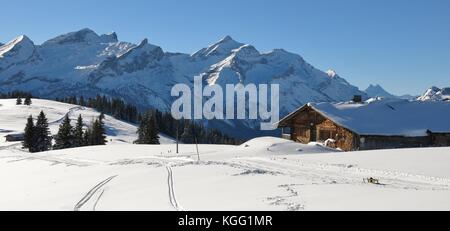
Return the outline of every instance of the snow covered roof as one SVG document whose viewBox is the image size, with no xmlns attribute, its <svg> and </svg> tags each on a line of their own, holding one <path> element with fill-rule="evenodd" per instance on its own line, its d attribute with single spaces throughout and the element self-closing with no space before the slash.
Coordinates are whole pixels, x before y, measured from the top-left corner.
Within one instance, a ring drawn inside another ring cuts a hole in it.
<svg viewBox="0 0 450 231">
<path fill-rule="evenodd" d="M 450 133 L 450 102 L 432 102 L 412 101 L 397 99 L 385 99 L 383 100 L 374 100 L 359 104 L 351 102 L 339 103 L 309 103 L 283 119 L 278 123 L 280 127 L 285 126 L 288 121 L 307 107 L 312 108 L 337 124 L 361 135 L 377 135 L 400 136 L 426 136 L 428 131 L 439 133 Z"/>
</svg>

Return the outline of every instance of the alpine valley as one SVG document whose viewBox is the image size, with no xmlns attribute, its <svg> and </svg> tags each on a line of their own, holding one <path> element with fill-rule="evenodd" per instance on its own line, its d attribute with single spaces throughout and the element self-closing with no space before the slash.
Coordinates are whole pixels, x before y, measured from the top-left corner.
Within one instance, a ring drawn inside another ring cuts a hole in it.
<svg viewBox="0 0 450 231">
<path fill-rule="evenodd" d="M 225 84 L 279 84 L 280 88 L 280 118 L 307 102 L 319 102 L 348 101 L 355 95 L 368 96 L 331 70 L 324 72 L 307 63 L 301 56 L 278 48 L 268 52 L 261 52 L 251 45 L 238 42 L 227 36 L 219 41 L 192 54 L 174 53 L 165 51 L 160 46 L 150 44 L 146 38 L 139 44 L 119 41 L 116 33 L 100 35 L 89 29 L 84 29 L 53 38 L 40 45 L 35 44 L 31 39 L 24 35 L 18 37 L 0 47 L 0 92 L 8 92 L 16 90 L 27 91 L 40 98 L 51 99 L 75 96 L 94 97 L 98 94 L 122 99 L 132 103 L 142 109 L 153 108 L 168 112 L 175 98 L 171 96 L 171 87 L 178 83 L 193 85 L 194 76 L 202 76 L 205 85 L 219 85 L 225 88 Z M 202 122 L 207 126 L 217 128 L 230 135 L 240 138 L 247 138 L 276 133 L 273 131 L 265 134 L 259 130 L 259 121 L 251 120 L 214 120 Z"/>
</svg>

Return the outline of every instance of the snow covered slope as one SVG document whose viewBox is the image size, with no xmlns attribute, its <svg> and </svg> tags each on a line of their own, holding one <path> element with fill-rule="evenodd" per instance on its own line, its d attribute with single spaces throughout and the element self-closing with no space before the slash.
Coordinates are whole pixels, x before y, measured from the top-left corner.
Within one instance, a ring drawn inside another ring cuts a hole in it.
<svg viewBox="0 0 450 231">
<path fill-rule="evenodd" d="M 328 101 L 343 101 L 351 99 L 354 94 L 365 95 L 334 72 L 330 74 L 317 69 L 305 61 L 301 56 L 279 49 L 262 53 L 252 46 L 238 42 L 227 36 L 219 41 L 191 55 L 178 53 L 165 52 L 161 47 L 150 44 L 146 38 L 138 45 L 119 41 L 115 33 L 100 35 L 89 29 L 82 30 L 65 34 L 49 40 L 41 45 L 35 45 L 27 36 L 20 36 L 0 48 L 0 91 L 5 92 L 16 90 L 28 91 L 39 97 L 49 99 L 83 95 L 88 98 L 99 94 L 121 98 L 143 108 L 153 107 L 165 111 L 169 110 L 174 99 L 169 93 L 175 83 L 185 83 L 192 86 L 194 76 L 203 76 L 206 83 L 224 85 L 229 83 L 280 84 L 280 92 L 283 99 L 280 103 L 281 117 L 307 102 Z M 248 137 L 257 135 L 259 121 L 230 121 L 226 123 L 216 121 L 209 124 L 236 136 L 243 134 Z"/>
<path fill-rule="evenodd" d="M 87 126 L 96 118 L 100 115 L 100 113 L 90 108 L 58 102 L 48 100 L 32 99 L 32 103 L 30 106 L 22 105 L 16 105 L 16 99 L 0 99 L 0 146 L 7 145 L 9 144 L 5 142 L 4 136 L 13 133 L 19 133 L 23 132 L 28 116 L 31 115 L 36 119 L 41 110 L 46 114 L 48 120 L 51 133 L 56 134 L 61 123 L 65 115 L 68 114 L 72 122 L 71 124 L 74 126 L 79 115 L 81 114 L 83 118 L 85 127 Z M 115 143 L 131 143 L 137 139 L 137 129 L 135 125 L 121 121 L 106 115 L 104 121 L 107 134 L 108 144 Z M 162 135 L 161 143 L 172 143 L 172 140 Z"/>
<path fill-rule="evenodd" d="M 417 100 L 422 101 L 449 101 L 450 99 L 450 89 L 449 87 L 440 89 L 442 88 L 434 87 L 434 86 L 426 90 L 426 92 L 421 96 L 417 98 Z"/>
<path fill-rule="evenodd" d="M 175 145 L 144 145 L 118 144 L 62 150 L 33 154 L 22 152 L 15 147 L 0 147 L 0 210 L 294 210 L 450 210 L 450 148 L 407 149 L 340 153 L 313 144 L 305 145 L 270 137 L 265 137 L 252 140 L 240 146 L 212 145 L 199 145 L 200 161 L 196 160 L 195 145 L 180 145 L 180 154 L 174 153 Z M 372 177 L 381 180 L 379 185 L 363 183 L 363 178 Z"/>
</svg>

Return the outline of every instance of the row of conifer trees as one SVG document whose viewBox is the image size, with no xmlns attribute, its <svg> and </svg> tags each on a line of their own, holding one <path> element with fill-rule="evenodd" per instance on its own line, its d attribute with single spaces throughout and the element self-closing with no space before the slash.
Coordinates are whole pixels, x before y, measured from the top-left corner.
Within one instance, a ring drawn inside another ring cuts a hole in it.
<svg viewBox="0 0 450 231">
<path fill-rule="evenodd" d="M 59 149 L 71 148 L 84 146 L 97 145 L 102 145 L 107 144 L 103 120 L 104 116 L 103 112 L 87 129 L 83 129 L 83 120 L 80 114 L 74 127 L 71 125 L 69 116 L 66 115 L 59 127 L 57 135 L 53 138 L 51 135 L 47 118 L 43 111 L 41 111 L 37 118 L 35 123 L 31 114 L 28 118 L 24 134 L 23 148 L 27 149 L 31 152 L 40 152 L 52 149 L 56 150 Z M 54 139 L 54 145 L 52 145 L 52 139 Z"/>
<path fill-rule="evenodd" d="M 32 103 L 31 96 L 29 96 L 25 97 L 25 98 L 22 102 L 22 98 L 21 97 L 17 97 L 16 101 L 16 105 L 23 105 L 21 104 L 27 105 L 31 105 Z"/>
<path fill-rule="evenodd" d="M 140 144 L 159 144 L 155 140 L 155 135 L 150 135 L 153 137 L 149 139 L 149 134 L 157 134 L 161 132 L 174 138 L 178 137 L 181 142 L 188 144 L 198 143 L 203 144 L 240 144 L 240 141 L 220 132 L 219 130 L 206 128 L 203 124 L 194 122 L 191 120 L 175 120 L 172 116 L 170 112 L 164 112 L 154 109 L 142 112 L 139 112 L 136 106 L 124 102 L 123 100 L 115 98 L 110 99 L 105 96 L 98 95 L 94 98 L 88 98 L 73 96 L 61 99 L 57 99 L 58 101 L 73 104 L 90 107 L 121 120 L 133 123 L 139 123 L 138 136 L 140 137 L 134 142 Z M 150 128 L 155 131 L 149 132 Z"/>
</svg>

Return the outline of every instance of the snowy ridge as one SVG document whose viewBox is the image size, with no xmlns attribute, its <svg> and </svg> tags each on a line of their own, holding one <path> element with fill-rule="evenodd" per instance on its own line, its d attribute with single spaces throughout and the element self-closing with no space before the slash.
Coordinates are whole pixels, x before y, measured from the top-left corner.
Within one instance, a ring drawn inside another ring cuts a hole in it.
<svg viewBox="0 0 450 231">
<path fill-rule="evenodd" d="M 369 97 L 374 98 L 379 97 L 395 99 L 396 98 L 400 98 L 396 96 L 395 95 L 391 94 L 384 89 L 379 85 L 374 85 L 370 84 L 368 88 L 365 91 Z"/>
<path fill-rule="evenodd" d="M 449 87 L 440 89 L 440 88 L 434 86 L 426 90 L 426 92 L 421 96 L 417 98 L 417 100 L 422 101 L 449 101 L 450 99 L 450 89 Z"/>
</svg>

